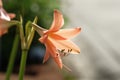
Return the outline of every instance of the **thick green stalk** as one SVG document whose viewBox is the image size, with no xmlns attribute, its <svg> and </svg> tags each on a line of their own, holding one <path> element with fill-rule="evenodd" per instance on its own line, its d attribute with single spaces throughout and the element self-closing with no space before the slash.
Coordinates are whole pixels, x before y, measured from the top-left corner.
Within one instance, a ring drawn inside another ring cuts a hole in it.
<svg viewBox="0 0 120 80">
<path fill-rule="evenodd" d="M 25 30 L 25 34 L 27 35 L 24 35 L 24 30 L 22 24 L 22 17 L 20 17 L 20 21 L 21 23 L 19 25 L 20 32 L 21 44 L 22 52 L 21 56 L 22 54 L 21 59 L 20 65 L 19 76 L 19 80 L 23 80 L 24 75 L 25 71 L 26 63 L 28 51 L 34 36 L 34 29 L 32 27 L 31 22 L 28 22 L 25 27 L 26 27 Z M 37 20 L 37 18 L 35 18 L 33 22 L 36 22 Z"/>
<path fill-rule="evenodd" d="M 12 72 L 15 60 L 17 53 L 19 42 L 19 34 L 17 32 L 16 34 L 13 45 L 12 50 L 11 52 L 9 61 L 6 74 L 6 79 L 4 80 L 10 80 L 10 76 Z"/>
<path fill-rule="evenodd" d="M 21 60 L 20 67 L 19 76 L 19 80 L 23 80 L 23 78 L 25 70 L 26 63 L 28 51 L 27 49 L 23 49 L 22 52 Z"/>
</svg>

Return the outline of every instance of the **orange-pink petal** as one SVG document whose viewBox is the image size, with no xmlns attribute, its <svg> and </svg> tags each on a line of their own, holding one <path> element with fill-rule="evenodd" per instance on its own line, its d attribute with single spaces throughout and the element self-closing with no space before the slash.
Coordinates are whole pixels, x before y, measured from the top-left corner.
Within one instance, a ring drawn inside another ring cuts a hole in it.
<svg viewBox="0 0 120 80">
<path fill-rule="evenodd" d="M 1 7 L 0 10 L 0 19 L 4 19 L 5 20 L 10 21 L 10 18 L 7 12 Z"/>
<path fill-rule="evenodd" d="M 8 30 L 4 28 L 0 28 L 0 38 L 3 34 L 7 33 Z"/>
<path fill-rule="evenodd" d="M 45 63 L 49 58 L 49 53 L 48 48 L 46 48 L 45 57 L 44 55 L 43 63 Z"/>
<path fill-rule="evenodd" d="M 52 33 L 53 34 L 49 34 L 50 37 L 56 40 L 65 40 L 67 39 L 62 36 L 61 35 Z"/>
<path fill-rule="evenodd" d="M 81 30 L 81 28 L 79 27 L 71 29 L 62 29 L 58 31 L 53 33 L 51 37 L 54 39 L 58 40 L 67 39 L 74 37 L 78 34 L 79 34 L 79 33 Z M 56 38 L 56 36 L 57 36 L 57 37 Z M 59 38 L 58 39 L 58 37 L 59 37 Z"/>
<path fill-rule="evenodd" d="M 8 13 L 8 15 L 10 18 L 11 19 L 15 18 L 17 16 L 13 13 Z"/>
<path fill-rule="evenodd" d="M 7 29 L 12 25 L 16 24 L 16 21 L 8 21 L 0 18 L 0 28 L 3 29 L 4 28 L 5 29 L 6 28 Z"/>
<path fill-rule="evenodd" d="M 0 20 L 0 37 L 4 34 L 8 32 L 8 21 L 1 19 Z"/>
<path fill-rule="evenodd" d="M 39 37 L 39 41 L 42 43 L 45 43 L 47 41 L 48 35 L 44 35 L 40 38 Z"/>
<path fill-rule="evenodd" d="M 0 38 L 3 34 L 7 33 L 10 23 L 9 24 L 10 19 L 15 17 L 15 14 L 11 14 L 13 13 L 9 14 L 2 8 L 2 1 L 0 1 Z"/>
<path fill-rule="evenodd" d="M 50 52 L 50 54 L 57 64 L 61 69 L 62 67 L 62 62 L 59 54 L 57 49 L 53 43 L 48 39 L 47 39 L 45 43 L 45 45 L 48 51 L 49 54 Z"/>
<path fill-rule="evenodd" d="M 64 22 L 63 16 L 58 10 L 54 10 L 54 15 L 53 19 L 54 19 L 50 28 L 49 31 L 57 31 L 58 30 L 63 26 Z"/>
<path fill-rule="evenodd" d="M 54 57 L 58 56 L 58 53 L 55 45 L 48 39 L 46 39 L 45 43 L 44 43 L 49 52 L 52 57 Z"/>
<path fill-rule="evenodd" d="M 3 6 L 2 1 L 3 0 L 0 0 L 0 7 L 2 7 Z"/>
<path fill-rule="evenodd" d="M 64 48 L 66 53 L 68 50 L 72 50 L 71 53 L 76 54 L 80 53 L 80 50 L 78 46 L 71 41 L 69 40 L 55 40 L 51 38 L 50 37 L 51 42 L 57 47 L 57 49 L 63 50 Z"/>
</svg>

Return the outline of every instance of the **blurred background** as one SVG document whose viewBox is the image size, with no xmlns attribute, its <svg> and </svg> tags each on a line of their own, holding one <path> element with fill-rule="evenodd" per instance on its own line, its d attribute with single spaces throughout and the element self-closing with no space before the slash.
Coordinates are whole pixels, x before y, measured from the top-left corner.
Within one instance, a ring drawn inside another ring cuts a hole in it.
<svg viewBox="0 0 120 80">
<path fill-rule="evenodd" d="M 62 0 L 63 2 L 63 6 L 62 8 L 64 13 L 67 14 L 68 17 L 70 21 L 69 22 L 67 26 L 70 27 L 82 26 L 82 30 L 79 36 L 77 36 L 74 40 L 79 46 L 81 50 L 81 54 L 79 55 L 70 55 L 67 60 L 66 63 L 72 64 L 74 70 L 72 71 L 78 75 L 78 79 L 76 80 L 120 80 L 120 37 L 120 15 L 119 17 L 120 11 L 120 1 L 118 0 Z"/>
<path fill-rule="evenodd" d="M 19 15 L 22 15 L 24 18 L 24 24 L 29 20 L 33 20 L 35 16 L 38 16 L 38 24 L 46 28 L 49 28 L 51 24 L 53 17 L 53 10 L 55 9 L 59 9 L 63 14 L 65 18 L 65 23 L 64 27 L 67 28 L 74 28 L 80 26 L 82 29 L 81 33 L 76 37 L 77 38 L 72 39 L 80 48 L 81 49 L 81 53 L 77 55 L 67 55 L 69 56 L 63 58 L 63 60 L 64 64 L 65 64 L 72 69 L 72 72 L 67 72 L 64 68 L 63 70 L 59 70 L 52 60 L 49 60 L 46 64 L 42 64 L 41 65 L 44 54 L 45 49 L 44 45 L 40 44 L 37 39 L 40 37 L 36 34 L 34 40 L 33 40 L 31 48 L 29 52 L 27 63 L 27 67 L 25 79 L 28 80 L 59 80 L 120 80 L 120 50 L 119 52 L 120 46 L 120 29 L 119 24 L 120 18 L 119 13 L 120 15 L 120 1 L 118 0 L 19 0 L 3 0 L 4 4 L 4 8 L 5 8 L 7 12 L 12 12 L 16 14 L 17 15 L 16 19 L 19 19 Z M 1 46 L 1 54 L 0 58 L 1 64 L 0 66 L 1 72 L 5 72 L 9 57 L 10 53 L 11 47 L 9 49 L 8 45 L 12 47 L 12 42 L 14 38 L 15 31 L 14 27 L 9 30 L 9 34 L 4 35 L 1 40 L 2 45 Z M 15 76 L 18 71 L 20 59 L 20 51 L 18 51 L 18 55 L 16 58 L 15 66 L 14 71 L 14 75 L 12 75 L 12 78 L 16 80 L 16 76 Z M 0 75 L 4 76 L 4 74 L 0 74 Z"/>
</svg>

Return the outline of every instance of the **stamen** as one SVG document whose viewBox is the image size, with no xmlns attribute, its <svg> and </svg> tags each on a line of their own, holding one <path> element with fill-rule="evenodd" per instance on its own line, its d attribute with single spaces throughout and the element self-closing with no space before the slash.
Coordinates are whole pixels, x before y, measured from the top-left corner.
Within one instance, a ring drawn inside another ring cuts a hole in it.
<svg viewBox="0 0 120 80">
<path fill-rule="evenodd" d="M 65 49 L 61 49 L 60 51 L 58 48 L 58 52 L 60 53 L 60 56 L 63 56 L 61 57 L 69 55 L 72 50 L 73 49 L 68 49 L 67 53 L 66 51 L 65 53 Z"/>
<path fill-rule="evenodd" d="M 59 55 L 60 54 L 57 54 L 57 58 Z"/>
<path fill-rule="evenodd" d="M 72 70 L 70 68 L 63 64 L 63 67 L 70 72 L 72 72 Z"/>
<path fill-rule="evenodd" d="M 70 49 L 70 53 L 72 50 L 73 49 Z"/>
<path fill-rule="evenodd" d="M 64 52 L 63 55 L 66 56 L 70 53 L 67 52 Z"/>
<path fill-rule="evenodd" d="M 66 49 L 62 49 L 61 52 L 64 52 L 65 50 Z"/>
</svg>

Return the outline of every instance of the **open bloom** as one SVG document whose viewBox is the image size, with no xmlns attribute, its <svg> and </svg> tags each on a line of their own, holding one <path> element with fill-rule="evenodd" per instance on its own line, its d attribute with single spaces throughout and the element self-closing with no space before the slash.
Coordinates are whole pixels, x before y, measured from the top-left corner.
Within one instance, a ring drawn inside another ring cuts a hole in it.
<svg viewBox="0 0 120 80">
<path fill-rule="evenodd" d="M 54 15 L 52 24 L 49 30 L 47 30 L 37 26 L 36 24 L 33 24 L 35 29 L 41 36 L 42 37 L 38 40 L 42 43 L 45 44 L 46 48 L 46 51 L 43 62 L 46 62 L 50 56 L 53 58 L 60 68 L 62 68 L 63 65 L 61 59 L 61 53 L 64 53 L 62 52 L 66 53 L 70 52 L 74 54 L 80 53 L 80 51 L 79 47 L 72 42 L 73 41 L 67 40 L 73 37 L 78 34 L 81 30 L 82 29 L 78 27 L 73 29 L 59 29 L 63 26 L 64 22 L 63 16 L 58 10 L 54 10 Z"/>
<path fill-rule="evenodd" d="M 0 0 L 0 38 L 3 34 L 7 33 L 8 29 L 8 26 L 10 25 L 8 25 L 10 20 L 15 17 L 15 14 L 11 13 L 7 13 L 2 6 L 2 1 Z"/>
</svg>

